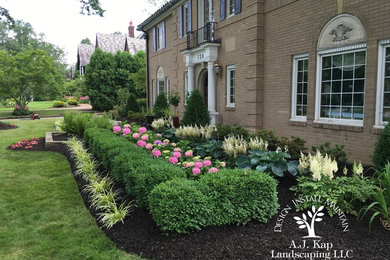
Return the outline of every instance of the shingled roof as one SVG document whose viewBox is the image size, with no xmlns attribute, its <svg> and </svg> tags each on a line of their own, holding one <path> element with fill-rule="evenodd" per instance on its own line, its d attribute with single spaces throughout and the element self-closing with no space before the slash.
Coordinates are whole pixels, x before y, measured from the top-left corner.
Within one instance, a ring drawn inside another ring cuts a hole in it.
<svg viewBox="0 0 390 260">
<path fill-rule="evenodd" d="M 85 67 L 89 62 L 90 60 L 91 55 L 92 55 L 95 49 L 95 46 L 86 44 L 82 44 L 78 45 L 78 62 L 79 66 Z"/>
<path fill-rule="evenodd" d="M 173 6 L 177 3 L 181 1 L 182 0 L 171 0 L 166 3 L 159 9 L 145 20 L 145 21 L 138 25 L 137 28 L 138 31 L 142 31 L 144 27 L 150 23 L 163 13 Z"/>
<path fill-rule="evenodd" d="M 97 33 L 96 36 L 96 48 L 100 48 L 104 51 L 106 52 L 110 52 L 114 54 L 118 51 L 124 51 L 125 49 L 125 45 L 126 37 L 128 36 L 121 34 L 109 34 Z"/>
<path fill-rule="evenodd" d="M 125 46 L 126 44 L 126 50 L 130 52 L 130 53 L 134 55 L 135 54 L 139 51 L 141 50 L 145 51 L 146 49 L 146 41 L 143 39 L 131 37 L 127 36 Z"/>
</svg>

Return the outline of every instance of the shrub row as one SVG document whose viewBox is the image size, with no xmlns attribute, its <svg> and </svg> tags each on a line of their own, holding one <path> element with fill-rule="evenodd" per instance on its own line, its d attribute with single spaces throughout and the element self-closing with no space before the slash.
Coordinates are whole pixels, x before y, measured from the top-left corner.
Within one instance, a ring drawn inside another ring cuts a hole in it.
<svg viewBox="0 0 390 260">
<path fill-rule="evenodd" d="M 119 138 L 109 130 L 90 128 L 85 131 L 84 138 L 93 153 L 101 159 L 103 164 L 117 181 L 125 185 L 127 193 L 135 197 L 138 206 L 148 208 L 158 226 L 164 231 L 172 231 L 184 233 L 207 226 L 216 226 L 230 224 L 245 224 L 253 219 L 266 223 L 276 212 L 278 207 L 276 187 L 277 183 L 272 177 L 255 171 L 248 171 L 225 169 L 216 174 L 208 174 L 197 180 L 188 180 L 184 169 L 170 164 L 162 158 L 154 158 L 150 152 L 136 147 L 124 138 Z"/>
<path fill-rule="evenodd" d="M 151 154 L 144 150 L 134 147 L 133 144 L 124 138 L 119 138 L 109 130 L 94 128 L 90 128 L 85 131 L 84 139 L 93 153 L 101 159 L 103 164 L 110 172 L 116 181 L 125 185 L 127 193 L 134 196 L 139 207 L 148 207 L 148 195 L 155 186 L 163 182 L 176 178 L 185 178 L 186 174 L 182 169 L 168 163 L 164 159 L 153 158 Z"/>
<path fill-rule="evenodd" d="M 265 174 L 250 170 L 246 171 L 235 169 L 224 169 L 216 174 L 208 174 L 203 176 L 199 181 L 189 180 L 177 179 L 163 183 L 154 188 L 149 195 L 150 211 L 157 225 L 164 231 L 174 231 L 180 233 L 187 233 L 194 229 L 200 229 L 206 226 L 216 226 L 232 224 L 245 224 L 254 219 L 261 222 L 267 222 L 276 212 L 279 206 L 277 201 L 276 180 Z"/>
</svg>

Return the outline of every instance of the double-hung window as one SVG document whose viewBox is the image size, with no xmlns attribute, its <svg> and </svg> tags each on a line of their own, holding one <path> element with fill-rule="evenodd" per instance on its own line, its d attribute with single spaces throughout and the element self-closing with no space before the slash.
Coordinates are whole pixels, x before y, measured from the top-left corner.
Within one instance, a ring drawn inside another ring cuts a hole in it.
<svg viewBox="0 0 390 260">
<path fill-rule="evenodd" d="M 390 39 L 388 40 L 379 41 L 378 64 L 377 92 L 376 103 L 376 110 L 375 127 L 381 127 L 389 122 L 390 122 Z"/>
<path fill-rule="evenodd" d="M 231 66 L 227 66 L 227 102 L 226 106 L 229 107 L 235 107 L 236 93 L 236 72 L 235 65 L 229 65 Z"/>
<path fill-rule="evenodd" d="M 293 57 L 293 64 L 292 87 L 292 101 L 291 120 L 296 121 L 306 121 L 307 109 L 307 100 L 308 78 L 308 54 L 304 54 L 302 55 L 297 55 Z"/>
<path fill-rule="evenodd" d="M 179 38 L 181 38 L 187 35 L 187 33 L 191 31 L 192 30 L 191 26 L 192 22 L 191 13 L 191 0 L 187 0 L 185 4 L 178 7 L 178 20 L 179 34 Z"/>
<path fill-rule="evenodd" d="M 157 25 L 158 26 L 153 27 L 153 51 L 156 51 L 165 48 L 166 44 L 165 29 L 165 21 L 162 22 Z"/>
<path fill-rule="evenodd" d="M 242 1 L 243 0 L 219 0 L 220 2 L 220 21 L 222 21 L 231 16 L 241 13 Z"/>
</svg>

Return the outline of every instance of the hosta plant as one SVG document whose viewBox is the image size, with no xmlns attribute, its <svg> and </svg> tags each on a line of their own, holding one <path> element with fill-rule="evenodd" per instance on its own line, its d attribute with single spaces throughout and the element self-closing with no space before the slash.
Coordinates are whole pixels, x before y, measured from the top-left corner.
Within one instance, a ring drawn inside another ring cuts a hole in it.
<svg viewBox="0 0 390 260">
<path fill-rule="evenodd" d="M 248 155 L 239 155 L 236 161 L 236 164 L 239 169 L 255 169 L 261 172 L 267 172 L 272 173 L 279 177 L 284 177 L 284 172 L 288 172 L 294 176 L 297 174 L 298 161 L 294 161 L 290 160 L 291 156 L 287 153 L 279 151 L 269 151 L 267 152 L 259 150 L 250 150 Z"/>
</svg>

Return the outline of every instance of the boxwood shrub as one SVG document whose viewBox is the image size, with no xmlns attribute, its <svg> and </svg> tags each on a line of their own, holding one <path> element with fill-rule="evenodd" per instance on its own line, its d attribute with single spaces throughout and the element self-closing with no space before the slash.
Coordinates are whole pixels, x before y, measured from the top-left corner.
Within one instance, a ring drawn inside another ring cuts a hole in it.
<svg viewBox="0 0 390 260">
<path fill-rule="evenodd" d="M 204 226 L 216 226 L 230 224 L 245 224 L 254 219 L 262 222 L 266 222 L 276 213 L 279 206 L 276 189 L 277 183 L 275 179 L 265 174 L 251 170 L 225 169 L 216 174 L 207 174 L 198 181 L 190 181 L 178 179 L 170 182 L 166 182 L 156 186 L 151 192 L 149 196 L 149 209 L 157 225 L 164 231 L 174 231 L 180 233 L 187 233 L 193 229 L 199 229 Z"/>
</svg>

